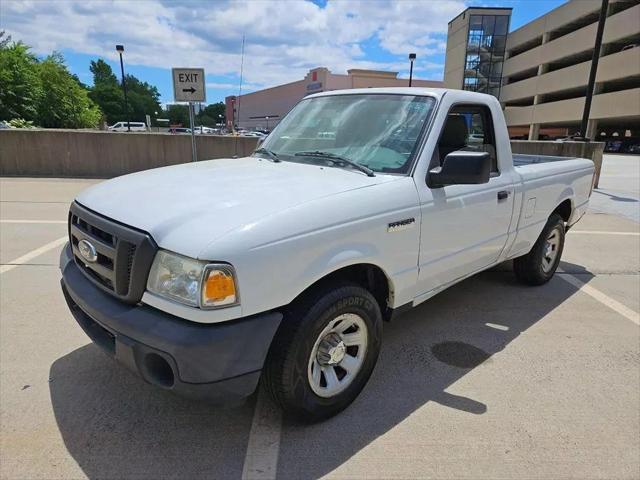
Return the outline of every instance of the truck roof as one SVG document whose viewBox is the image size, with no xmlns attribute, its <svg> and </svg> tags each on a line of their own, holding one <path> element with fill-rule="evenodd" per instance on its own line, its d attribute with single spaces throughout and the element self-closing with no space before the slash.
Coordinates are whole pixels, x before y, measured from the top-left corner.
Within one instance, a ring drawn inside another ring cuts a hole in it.
<svg viewBox="0 0 640 480">
<path fill-rule="evenodd" d="M 304 98 L 311 98 L 337 95 L 370 94 L 386 94 L 409 95 L 432 96 L 439 99 L 446 94 L 451 94 L 456 95 L 462 101 L 496 101 L 495 97 L 486 94 L 456 89 L 437 88 L 425 87 L 379 87 L 377 88 L 367 88 L 349 89 L 325 91 L 310 95 Z"/>
</svg>

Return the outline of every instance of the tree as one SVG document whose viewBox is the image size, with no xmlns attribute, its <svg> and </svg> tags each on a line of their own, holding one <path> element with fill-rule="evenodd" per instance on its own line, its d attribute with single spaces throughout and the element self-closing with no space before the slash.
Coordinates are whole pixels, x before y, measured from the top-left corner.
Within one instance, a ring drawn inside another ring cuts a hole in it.
<svg viewBox="0 0 640 480">
<path fill-rule="evenodd" d="M 38 63 L 36 57 L 29 51 L 29 47 L 20 42 L 9 44 L 10 37 L 2 38 L 5 32 L 1 32 L 0 39 L 0 120 L 8 120 L 19 118 L 30 121 L 36 121 L 38 116 L 37 105 L 43 91 L 38 72 Z"/>
<path fill-rule="evenodd" d="M 61 55 L 55 52 L 41 62 L 30 51 L 29 47 L 20 42 L 9 43 L 9 38 L 4 38 L 4 32 L 0 32 L 0 106 L 0 120 L 11 120 L 31 122 L 43 127 L 62 128 L 87 128 L 96 126 L 101 114 L 100 110 L 88 97 L 86 88 L 78 78 L 69 72 Z"/>
<path fill-rule="evenodd" d="M 160 112 L 162 109 L 159 101 L 160 95 L 156 87 L 141 81 L 132 75 L 126 75 L 126 83 L 128 94 L 128 98 L 130 118 L 122 120 L 139 121 L 145 122 L 145 115 L 154 116 L 155 112 Z"/>
<path fill-rule="evenodd" d="M 94 85 L 89 92 L 89 96 L 100 108 L 106 117 L 106 121 L 110 124 L 125 120 L 124 111 L 124 99 L 122 90 L 110 66 L 101 58 L 96 61 L 91 61 L 90 70 L 93 75 Z"/>
<path fill-rule="evenodd" d="M 160 112 L 162 108 L 159 102 L 160 95 L 156 87 L 141 81 L 133 75 L 126 75 L 126 80 L 128 103 L 128 116 L 125 112 L 123 89 L 112 69 L 104 60 L 91 61 L 90 70 L 93 75 L 94 85 L 91 89 L 90 98 L 100 106 L 110 124 L 120 121 L 145 121 L 146 115 L 154 116 L 155 112 Z"/>
<path fill-rule="evenodd" d="M 90 61 L 90 70 L 93 75 L 94 85 L 100 84 L 104 84 L 109 85 L 118 86 L 118 81 L 115 74 L 113 72 L 111 66 L 101 59 L 96 60 L 98 61 Z"/>
<path fill-rule="evenodd" d="M 216 103 L 208 105 L 198 113 L 197 118 L 199 124 L 204 126 L 215 127 L 219 123 L 225 123 L 225 104 L 221 102 Z"/>
<path fill-rule="evenodd" d="M 0 49 L 8 47 L 9 43 L 10 43 L 12 38 L 10 34 L 7 36 L 5 31 L 1 29 L 0 34 Z"/>
<path fill-rule="evenodd" d="M 37 104 L 38 117 L 37 122 L 40 126 L 50 128 L 89 128 L 96 127 L 102 114 L 98 106 L 93 103 L 87 92 L 70 73 L 64 64 L 64 60 L 61 54 L 55 52 L 37 65 L 42 89 L 42 93 Z"/>
<path fill-rule="evenodd" d="M 172 105 L 168 105 L 166 111 L 166 116 L 169 120 L 170 125 L 178 125 L 189 126 L 189 113 L 188 106 L 183 104 L 174 104 Z"/>
</svg>

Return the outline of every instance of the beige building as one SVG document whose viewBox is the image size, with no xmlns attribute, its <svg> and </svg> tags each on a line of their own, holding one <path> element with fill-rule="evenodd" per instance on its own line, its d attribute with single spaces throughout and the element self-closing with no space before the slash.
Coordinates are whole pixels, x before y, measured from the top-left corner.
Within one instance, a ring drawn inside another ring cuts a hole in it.
<svg viewBox="0 0 640 480">
<path fill-rule="evenodd" d="M 528 126 L 528 137 L 535 140 L 545 128 L 567 126 L 569 133 L 578 132 L 584 106 L 584 100 L 594 46 L 601 0 L 573 0 L 511 33 L 507 40 L 507 57 L 503 70 L 504 84 L 500 97 L 509 126 Z M 640 1 L 612 1 L 609 5 L 588 128 L 586 133 L 588 137 L 609 137 L 614 133 L 640 136 L 640 21 Z"/>
<path fill-rule="evenodd" d="M 342 89 L 380 87 L 408 86 L 408 79 L 400 79 L 397 72 L 351 69 L 344 75 L 331 73 L 327 68 L 320 67 L 310 70 L 304 79 L 270 88 L 246 94 L 240 97 L 232 96 L 226 98 L 227 125 L 229 129 L 235 124 L 238 128 L 255 129 L 272 129 L 294 105 L 307 95 L 318 92 Z M 443 81 L 420 80 L 413 78 L 412 85 L 418 87 L 443 87 Z"/>
<path fill-rule="evenodd" d="M 579 131 L 601 4 L 601 0 L 572 0 L 507 35 L 498 91 L 486 91 L 497 95 L 505 110 L 505 116 L 512 135 L 525 136 L 530 139 L 538 139 L 541 135 L 558 133 L 573 134 Z M 607 15 L 587 135 L 592 138 L 607 138 L 618 136 L 640 136 L 640 2 L 636 0 L 611 0 Z M 475 31 L 471 22 L 475 15 L 506 14 L 504 9 L 468 9 L 450 23 L 445 72 L 445 85 L 450 88 L 472 89 L 482 81 L 482 77 L 475 84 L 465 83 L 476 58 L 469 55 L 467 44 L 473 46 Z M 482 50 L 493 43 L 490 37 L 481 47 L 479 61 L 487 54 Z M 488 84 L 495 86 L 498 76 L 496 67 Z"/>
</svg>

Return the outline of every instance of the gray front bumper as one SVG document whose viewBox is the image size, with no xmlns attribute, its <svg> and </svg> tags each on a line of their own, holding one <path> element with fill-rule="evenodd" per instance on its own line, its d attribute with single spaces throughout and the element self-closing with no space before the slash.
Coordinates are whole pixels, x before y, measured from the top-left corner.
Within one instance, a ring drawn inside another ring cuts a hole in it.
<svg viewBox="0 0 640 480">
<path fill-rule="evenodd" d="M 271 312 L 231 321 L 214 324 L 199 324 L 179 318 L 143 304 L 131 305 L 122 302 L 95 286 L 80 270 L 71 258 L 70 250 L 67 245 L 61 256 L 62 289 L 69 307 L 76 320 L 93 342 L 148 382 L 181 395 L 216 401 L 234 401 L 250 395 L 256 388 L 264 362 L 273 338 L 282 318 L 282 313 Z"/>
</svg>

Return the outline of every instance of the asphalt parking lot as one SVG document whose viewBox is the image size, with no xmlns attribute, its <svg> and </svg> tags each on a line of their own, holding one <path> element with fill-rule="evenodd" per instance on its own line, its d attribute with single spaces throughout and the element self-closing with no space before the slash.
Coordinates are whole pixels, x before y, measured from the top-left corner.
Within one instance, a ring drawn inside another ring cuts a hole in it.
<svg viewBox="0 0 640 480">
<path fill-rule="evenodd" d="M 96 180 L 46 179 L 0 179 L 0 427 L 0 475 L 3 479 L 72 478 L 320 478 L 640 478 L 640 224 L 633 220 L 640 210 L 637 188 L 639 157 L 606 157 L 600 191 L 594 193 L 594 209 L 568 234 L 561 270 L 548 285 L 536 288 L 519 285 L 506 265 L 466 280 L 385 326 L 382 354 L 370 382 L 354 405 L 337 417 L 316 425 L 298 425 L 281 416 L 262 393 L 236 409 L 213 407 L 178 398 L 146 384 L 115 363 L 90 342 L 69 314 L 59 287 L 58 255 L 64 241 L 68 206 L 75 194 Z"/>
</svg>

